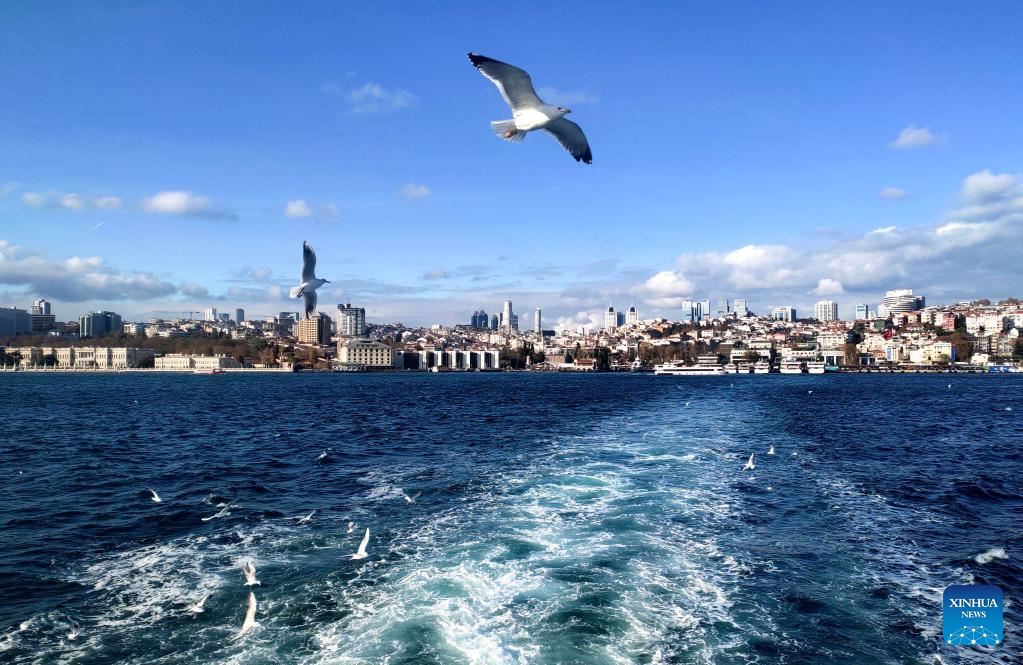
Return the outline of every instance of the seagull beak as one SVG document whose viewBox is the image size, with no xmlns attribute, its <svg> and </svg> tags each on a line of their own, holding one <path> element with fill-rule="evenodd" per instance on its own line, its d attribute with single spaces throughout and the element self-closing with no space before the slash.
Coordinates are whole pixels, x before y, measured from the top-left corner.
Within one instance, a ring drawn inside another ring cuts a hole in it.
<svg viewBox="0 0 1023 665">
<path fill-rule="evenodd" d="M 571 113 L 572 113 L 572 110 L 570 109 L 566 109 L 565 112 L 566 114 Z"/>
</svg>

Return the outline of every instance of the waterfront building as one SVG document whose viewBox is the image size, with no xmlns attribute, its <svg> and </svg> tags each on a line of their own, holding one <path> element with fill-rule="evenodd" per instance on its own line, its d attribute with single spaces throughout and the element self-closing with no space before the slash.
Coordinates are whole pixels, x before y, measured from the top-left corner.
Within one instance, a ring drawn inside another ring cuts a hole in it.
<svg viewBox="0 0 1023 665">
<path fill-rule="evenodd" d="M 36 315 L 51 315 L 51 305 L 46 299 L 39 299 L 34 302 L 29 314 Z"/>
<path fill-rule="evenodd" d="M 204 312 L 203 321 L 217 321 L 217 309 L 213 306 L 204 308 Z"/>
<path fill-rule="evenodd" d="M 79 319 L 79 338 L 100 337 L 110 334 L 121 334 L 123 329 L 121 316 L 115 313 L 107 311 L 100 311 L 82 315 Z"/>
<path fill-rule="evenodd" d="M 337 333 L 339 337 L 364 337 L 366 334 L 366 318 L 365 309 L 361 307 L 355 307 L 348 303 L 346 304 L 337 304 L 336 323 Z"/>
<path fill-rule="evenodd" d="M 154 357 L 154 352 L 149 349 L 126 347 L 67 347 L 63 348 L 42 348 L 42 356 L 51 355 L 56 357 L 57 362 L 56 367 L 64 369 L 123 369 L 140 367 Z"/>
<path fill-rule="evenodd" d="M 325 345 L 330 343 L 331 335 L 330 319 L 328 315 L 320 313 L 309 318 L 300 320 L 297 327 L 297 336 L 299 343 L 315 345 Z"/>
<path fill-rule="evenodd" d="M 870 314 L 868 305 L 864 303 L 855 305 L 855 320 L 868 320 Z"/>
<path fill-rule="evenodd" d="M 788 322 L 791 322 L 796 319 L 796 309 L 790 306 L 779 306 L 772 310 L 772 319 Z"/>
<path fill-rule="evenodd" d="M 378 368 L 389 368 L 393 366 L 392 350 L 386 344 L 368 339 L 351 339 L 339 342 L 338 360 L 341 364 L 356 365 Z"/>
<path fill-rule="evenodd" d="M 236 308 L 235 313 L 235 323 L 241 323 L 245 321 L 245 313 L 244 309 L 240 308 Z"/>
<path fill-rule="evenodd" d="M 737 317 L 741 318 L 745 318 L 749 315 L 749 311 L 746 303 L 746 299 L 735 299 L 733 306 L 733 310 Z"/>
<path fill-rule="evenodd" d="M 604 325 L 603 327 L 605 332 L 613 332 L 617 329 L 618 321 L 617 315 L 614 307 L 609 305 L 609 306 L 605 312 L 604 321 Z"/>
<path fill-rule="evenodd" d="M 29 334 L 32 330 L 32 322 L 29 313 L 25 310 L 20 309 L 13 307 L 0 307 L 0 337 L 8 337 L 23 334 Z"/>
<path fill-rule="evenodd" d="M 838 321 L 838 306 L 835 301 L 827 300 L 821 300 L 816 303 L 814 307 L 814 318 L 819 321 L 823 322 Z"/>
<path fill-rule="evenodd" d="M 240 362 L 236 359 L 229 356 L 221 355 L 208 356 L 187 354 L 168 354 L 154 359 L 154 369 L 169 371 L 173 370 L 180 371 L 196 370 L 203 371 L 209 371 L 219 369 L 233 369 L 242 367 Z"/>
<path fill-rule="evenodd" d="M 629 325 L 635 324 L 639 322 L 638 316 L 638 312 L 635 306 L 631 306 L 627 312 L 626 319 L 625 323 Z"/>
</svg>

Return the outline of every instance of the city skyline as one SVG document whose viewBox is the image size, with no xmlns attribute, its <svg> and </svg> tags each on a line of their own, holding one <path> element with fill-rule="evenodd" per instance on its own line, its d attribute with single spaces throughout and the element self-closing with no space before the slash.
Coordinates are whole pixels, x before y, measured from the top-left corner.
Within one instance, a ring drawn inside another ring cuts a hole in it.
<svg viewBox="0 0 1023 665">
<path fill-rule="evenodd" d="M 487 11 L 468 18 L 454 8 L 307 6 L 283 16 L 257 5 L 240 27 L 225 8 L 139 5 L 92 12 L 87 8 L 0 8 L 0 58 L 19 65 L 0 72 L 0 84 L 18 92 L 0 112 L 0 144 L 7 158 L 0 179 L 0 303 L 21 305 L 45 297 L 59 311 L 114 310 L 133 320 L 216 307 L 261 315 L 299 308 L 285 297 L 298 272 L 303 239 L 317 247 L 322 273 L 337 277 L 320 301 L 360 303 L 369 320 L 425 325 L 465 320 L 482 303 L 519 302 L 542 306 L 547 327 L 600 326 L 607 302 L 634 303 L 649 316 L 675 317 L 683 297 L 743 298 L 760 314 L 784 303 L 808 313 L 819 299 L 837 300 L 845 318 L 851 303 L 876 303 L 885 290 L 906 285 L 939 302 L 1023 294 L 1021 223 L 1023 212 L 1022 142 L 1012 114 L 1023 95 L 1005 84 L 1023 51 L 1013 32 L 1023 9 L 1009 2 L 988 13 L 955 6 L 925 15 L 908 6 L 823 7 L 810 3 L 768 8 L 750 2 L 737 22 L 734 9 L 694 6 L 659 8 L 625 22 L 609 5 L 594 5 L 583 19 L 567 6 L 555 10 L 585 24 L 577 35 L 566 35 L 556 20 L 537 25 L 529 43 L 521 43 Z M 570 104 L 594 146 L 594 165 L 582 170 L 549 142 L 529 141 L 518 151 L 493 139 L 485 122 L 507 111 L 463 57 L 471 49 L 527 66 L 547 97 Z M 387 245 L 367 252 L 354 242 L 367 227 L 387 231 Z M 645 126 L 621 127 L 614 120 L 642 98 Z M 473 238 L 468 245 L 437 243 L 440 236 Z M 594 36 L 618 41 L 624 48 L 600 49 Z M 394 46 L 382 55 L 375 47 L 385 32 Z M 677 24 L 690 25 L 690 39 L 675 39 Z M 528 308 L 519 326 L 532 327 Z"/>
</svg>

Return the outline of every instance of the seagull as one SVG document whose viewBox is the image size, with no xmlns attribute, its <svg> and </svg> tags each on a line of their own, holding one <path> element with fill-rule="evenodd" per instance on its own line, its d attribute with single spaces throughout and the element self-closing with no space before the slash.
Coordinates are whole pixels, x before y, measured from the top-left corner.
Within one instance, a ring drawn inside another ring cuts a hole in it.
<svg viewBox="0 0 1023 665">
<path fill-rule="evenodd" d="M 208 593 L 196 602 L 188 607 L 186 611 L 194 617 L 198 614 L 204 612 L 204 604 L 211 594 Z"/>
<path fill-rule="evenodd" d="M 754 456 L 752 452 L 750 457 L 743 467 L 743 470 L 751 470 L 755 469 Z"/>
<path fill-rule="evenodd" d="M 367 557 L 366 549 L 369 539 L 370 535 L 370 531 L 368 527 L 367 527 L 364 534 L 357 552 L 351 556 L 351 560 L 357 560 L 362 559 Z"/>
<path fill-rule="evenodd" d="M 147 489 L 151 494 L 151 498 L 153 502 L 157 502 L 158 503 L 162 501 L 162 500 L 155 490 L 151 489 Z"/>
<path fill-rule="evenodd" d="M 79 636 L 81 632 L 81 626 L 76 622 L 70 626 L 70 630 L 66 636 L 68 640 L 75 640 Z"/>
<path fill-rule="evenodd" d="M 204 521 L 209 521 L 215 518 L 221 517 L 228 514 L 232 504 L 229 501 L 226 505 L 225 503 L 222 509 L 216 514 L 201 518 L 203 522 Z"/>
<path fill-rule="evenodd" d="M 772 444 L 769 448 L 768 455 L 774 455 L 775 453 L 775 449 L 773 445 Z"/>
<path fill-rule="evenodd" d="M 256 578 L 256 570 L 251 561 L 247 561 L 244 566 L 243 569 L 246 580 L 245 586 L 262 585 Z"/>
<path fill-rule="evenodd" d="M 807 393 L 808 395 L 813 393 L 813 390 L 808 390 Z"/>
<path fill-rule="evenodd" d="M 948 389 L 952 389 L 952 384 L 947 384 Z"/>
<path fill-rule="evenodd" d="M 304 524 L 310 522 L 313 515 L 315 514 L 316 510 L 314 510 L 308 514 L 309 515 L 297 517 L 297 524 Z"/>
<path fill-rule="evenodd" d="M 407 503 L 411 504 L 416 503 L 417 498 L 422 495 L 422 490 L 420 490 L 413 495 L 409 495 L 406 491 L 404 494 L 404 497 Z"/>
<path fill-rule="evenodd" d="M 328 450 L 324 450 L 318 457 L 318 461 L 324 461 L 328 456 Z"/>
<path fill-rule="evenodd" d="M 686 401 L 685 403 L 685 407 L 688 407 L 690 405 L 690 401 Z"/>
<path fill-rule="evenodd" d="M 330 283 L 329 280 L 322 279 L 315 277 L 316 257 L 315 252 L 308 243 L 303 242 L 303 265 L 301 273 L 301 283 L 296 287 L 290 289 L 290 297 L 295 298 L 303 297 L 305 306 L 305 318 L 309 320 L 316 309 L 317 300 L 316 289 L 326 283 Z"/>
<path fill-rule="evenodd" d="M 240 630 L 236 636 L 236 639 L 241 637 L 257 625 L 255 621 L 255 617 L 257 606 L 256 599 L 253 592 L 250 591 L 247 610 L 244 622 Z"/>
<path fill-rule="evenodd" d="M 347 524 L 347 533 L 353 533 L 355 528 L 357 525 L 353 521 L 349 521 Z"/>
<path fill-rule="evenodd" d="M 529 131 L 543 130 L 552 135 L 576 160 L 592 164 L 592 153 L 584 133 L 578 125 L 564 117 L 572 110 L 545 103 L 537 96 L 528 73 L 518 67 L 471 52 L 467 54 L 471 63 L 488 79 L 496 85 L 507 104 L 512 108 L 513 119 L 491 122 L 492 129 L 502 139 L 513 142 L 521 142 Z"/>
</svg>

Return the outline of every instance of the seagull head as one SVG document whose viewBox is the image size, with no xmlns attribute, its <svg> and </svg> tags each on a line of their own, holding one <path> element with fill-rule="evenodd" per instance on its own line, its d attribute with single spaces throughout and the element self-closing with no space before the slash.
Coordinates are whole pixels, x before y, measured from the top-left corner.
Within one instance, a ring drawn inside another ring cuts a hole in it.
<svg viewBox="0 0 1023 665">
<path fill-rule="evenodd" d="M 567 108 L 561 107 L 557 107 L 558 110 L 563 116 L 572 112 L 572 110 Z"/>
</svg>

